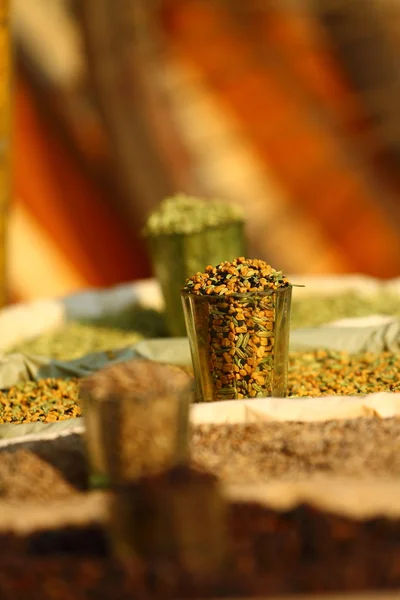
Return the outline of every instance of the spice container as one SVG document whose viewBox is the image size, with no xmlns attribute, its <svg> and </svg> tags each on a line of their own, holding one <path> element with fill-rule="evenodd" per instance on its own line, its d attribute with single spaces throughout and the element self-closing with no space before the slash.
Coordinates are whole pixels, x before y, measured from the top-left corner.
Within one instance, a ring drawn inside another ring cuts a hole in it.
<svg viewBox="0 0 400 600">
<path fill-rule="evenodd" d="M 291 299 L 292 287 L 282 273 L 274 270 L 263 261 L 239 258 L 231 262 L 224 262 L 215 267 L 209 266 L 203 274 L 199 273 L 188 280 L 182 294 L 182 299 L 197 388 L 198 401 L 211 401 L 273 396 L 282 397 L 286 396 Z"/>
<path fill-rule="evenodd" d="M 189 374 L 178 368 L 143 360 L 133 360 L 103 369 L 85 380 L 80 388 L 86 426 L 86 438 L 90 464 L 92 485 L 102 487 L 121 485 L 134 481 L 143 476 L 155 475 L 169 468 L 186 462 L 188 451 L 188 411 L 192 397 L 193 379 Z"/>
<path fill-rule="evenodd" d="M 153 264 L 154 273 L 160 284 L 164 298 L 168 330 L 172 336 L 186 336 L 186 331 L 180 296 L 180 290 L 189 276 L 203 269 L 205 264 L 216 264 L 245 253 L 244 220 L 238 209 L 230 204 L 218 201 L 209 201 L 178 195 L 178 196 L 164 200 L 158 210 L 150 216 L 145 231 Z"/>
</svg>

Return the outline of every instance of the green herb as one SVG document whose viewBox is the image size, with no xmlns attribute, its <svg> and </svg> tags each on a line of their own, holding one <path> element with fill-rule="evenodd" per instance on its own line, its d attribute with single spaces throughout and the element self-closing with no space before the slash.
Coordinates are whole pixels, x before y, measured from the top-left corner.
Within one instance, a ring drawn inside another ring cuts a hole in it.
<svg viewBox="0 0 400 600">
<path fill-rule="evenodd" d="M 379 314 L 400 317 L 400 307 L 399 296 L 392 293 L 382 293 L 371 295 L 365 295 L 354 292 L 348 292 L 336 295 L 326 295 L 302 296 L 301 292 L 293 295 L 292 306 L 292 327 L 296 328 L 318 326 L 336 320 L 345 318 L 364 317 L 373 314 Z"/>
<path fill-rule="evenodd" d="M 88 325 L 77 323 L 70 323 L 62 327 L 33 339 L 24 341 L 10 349 L 8 353 L 15 352 L 44 356 L 58 360 L 70 360 L 81 357 L 94 352 L 100 352 L 113 350 L 136 343 L 144 337 L 135 332 L 125 331 L 118 329 Z"/>
<path fill-rule="evenodd" d="M 183 234 L 187 235 L 199 232 L 206 228 L 215 227 L 226 224 L 230 222 L 239 222 L 243 221 L 243 216 L 238 207 L 230 203 L 217 200 L 206 200 L 180 194 L 173 197 L 163 200 L 158 209 L 151 214 L 147 222 L 144 232 L 146 236 L 154 236 L 176 234 Z"/>
<path fill-rule="evenodd" d="M 238 208 L 227 202 L 200 199 L 182 195 L 177 195 L 162 202 L 160 206 L 149 218 L 144 232 L 146 236 L 153 266 L 153 271 L 160 284 L 165 303 L 166 318 L 169 332 L 172 336 L 186 336 L 186 331 L 180 295 L 181 290 L 187 278 L 201 269 L 207 264 L 217 264 L 224 260 L 230 260 L 246 251 L 245 246 L 244 223 L 243 217 Z"/>
</svg>

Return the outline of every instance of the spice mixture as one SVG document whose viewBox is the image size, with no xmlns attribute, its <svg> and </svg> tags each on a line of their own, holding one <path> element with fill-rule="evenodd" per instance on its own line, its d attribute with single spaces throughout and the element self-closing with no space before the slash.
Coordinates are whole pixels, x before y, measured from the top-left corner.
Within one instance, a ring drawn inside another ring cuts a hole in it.
<svg viewBox="0 0 400 600">
<path fill-rule="evenodd" d="M 288 395 L 292 397 L 313 397 L 331 395 L 361 395 L 379 392 L 400 392 L 400 354 L 386 352 L 377 354 L 369 353 L 354 355 L 344 352 L 319 350 L 314 352 L 292 353 L 289 357 L 288 384 Z M 54 378 L 20 383 L 5 391 L 0 392 L 0 423 L 27 423 L 39 421 L 50 422 L 81 416 L 82 410 L 79 398 L 78 379 L 67 380 Z M 255 386 L 260 387 L 257 383 L 257 370 L 250 382 Z M 221 397 L 225 399 L 230 396 L 224 392 L 224 388 L 219 388 Z M 263 339 L 258 332 L 257 338 Z M 244 341 L 238 334 L 238 340 Z M 190 372 L 188 367 L 183 371 Z"/>
<path fill-rule="evenodd" d="M 79 391 L 76 379 L 59 379 L 50 378 L 42 379 L 37 382 L 32 381 L 20 383 L 5 391 L 0 391 L 0 423 L 28 423 L 41 421 L 47 423 L 81 416 L 81 407 L 79 401 Z"/>
<path fill-rule="evenodd" d="M 383 293 L 371 295 L 365 295 L 354 292 L 350 292 L 328 296 L 317 295 L 302 297 L 301 291 L 293 295 L 292 306 L 292 317 L 291 322 L 293 328 L 308 327 L 317 326 L 337 320 L 347 318 L 364 317 L 374 314 L 379 314 L 400 317 L 400 307 L 399 296 L 392 293 Z"/>
<path fill-rule="evenodd" d="M 276 290 L 289 287 L 289 283 L 283 275 L 261 260 L 250 260 L 240 257 L 231 262 L 222 262 L 217 267 L 207 266 L 205 273 L 198 273 L 186 281 L 185 290 L 196 296 L 208 296 L 205 312 L 208 322 L 206 343 L 209 357 L 208 367 L 212 374 L 215 392 L 214 400 L 263 396 L 271 396 L 274 353 L 276 309 Z M 196 324 L 199 336 L 205 335 L 199 318 Z M 198 317 L 202 314 L 203 303 L 199 310 Z"/>
<path fill-rule="evenodd" d="M 304 479 L 316 474 L 331 474 L 360 478 L 364 476 L 393 477 L 397 479 L 400 475 L 400 418 L 386 419 L 360 418 L 356 419 L 321 422 L 278 422 L 260 424 L 210 425 L 200 425 L 194 429 L 191 443 L 192 457 L 195 464 L 232 483 L 258 483 L 267 482 L 272 479 Z"/>
<path fill-rule="evenodd" d="M 293 396 L 308 397 L 330 395 L 364 395 L 383 391 L 390 392 L 400 392 L 400 354 L 388 352 L 378 353 L 366 353 L 353 355 L 345 352 L 318 350 L 320 351 L 290 354 L 288 376 L 288 395 Z"/>
</svg>

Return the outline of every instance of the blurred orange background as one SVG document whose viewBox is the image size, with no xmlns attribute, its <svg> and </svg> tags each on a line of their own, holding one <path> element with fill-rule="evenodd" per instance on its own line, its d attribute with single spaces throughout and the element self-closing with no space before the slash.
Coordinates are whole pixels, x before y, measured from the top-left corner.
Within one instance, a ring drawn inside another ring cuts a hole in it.
<svg viewBox="0 0 400 600">
<path fill-rule="evenodd" d="M 397 139 L 397 111 L 380 99 L 379 110 L 367 100 L 374 97 L 372 84 L 380 86 L 380 97 L 397 97 L 390 81 L 371 81 L 366 54 L 359 51 L 359 71 L 366 70 L 364 90 L 346 61 L 343 31 L 331 26 L 331 12 L 318 16 L 305 10 L 247 0 L 245 11 L 240 3 L 164 0 L 152 12 L 148 2 L 145 17 L 133 15 L 143 27 L 110 49 L 111 72 L 105 78 L 106 62 L 103 55 L 96 55 L 96 41 L 107 40 L 108 30 L 91 32 L 87 25 L 94 5 L 99 14 L 107 10 L 108 0 L 82 2 L 82 12 L 73 11 L 68 2 L 53 0 L 53 13 L 49 10 L 50 0 L 29 3 L 14 0 L 16 56 L 13 157 L 14 185 L 9 228 L 9 269 L 12 300 L 65 294 L 82 288 L 109 285 L 152 274 L 140 231 L 147 212 L 166 194 L 183 191 L 225 198 L 246 208 L 250 251 L 289 273 L 361 273 L 384 278 L 400 276 L 400 232 Z M 370 21 L 365 16 L 357 22 L 364 35 L 359 44 L 369 36 L 377 43 Z M 340 1 L 333 14 L 350 23 L 356 18 Z M 395 57 L 398 39 L 387 30 L 385 50 Z M 129 135 L 116 126 L 119 114 Z M 115 23 L 109 23 L 110 32 L 119 25 L 116 5 Z M 382 12 L 380 24 L 395 20 Z"/>
</svg>

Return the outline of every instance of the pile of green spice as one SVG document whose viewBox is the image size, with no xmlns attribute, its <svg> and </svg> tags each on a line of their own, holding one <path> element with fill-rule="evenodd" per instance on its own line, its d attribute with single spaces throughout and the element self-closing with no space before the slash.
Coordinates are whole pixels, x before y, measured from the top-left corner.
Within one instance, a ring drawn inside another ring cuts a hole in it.
<svg viewBox="0 0 400 600">
<path fill-rule="evenodd" d="M 289 287 L 289 283 L 281 271 L 277 271 L 262 260 L 240 258 L 220 263 L 217 267 L 207 266 L 205 273 L 198 273 L 186 281 L 185 291 L 196 296 L 208 296 L 207 306 L 205 311 L 207 336 L 204 340 L 203 322 L 196 323 L 198 334 L 204 341 L 208 353 L 208 363 L 206 367 L 212 375 L 215 400 L 263 396 L 271 396 L 273 375 L 276 308 L 276 290 Z M 199 309 L 199 314 L 204 314 L 204 307 Z"/>
<path fill-rule="evenodd" d="M 242 213 L 238 207 L 227 202 L 216 200 L 206 200 L 180 194 L 173 197 L 163 200 L 157 210 L 151 214 L 146 224 L 144 234 L 148 236 L 153 236 L 177 234 L 183 234 L 187 235 L 199 232 L 205 229 L 225 225 L 230 222 L 240 222 L 244 219 Z"/>
<path fill-rule="evenodd" d="M 32 381 L 20 383 L 0 393 L 0 423 L 22 423 L 43 422 L 47 423 L 56 421 L 65 420 L 81 416 L 81 408 L 79 400 L 78 379 L 59 379 L 49 378 L 42 379 L 37 382 Z"/>
<path fill-rule="evenodd" d="M 120 329 L 102 326 L 71 322 L 60 328 L 46 333 L 36 338 L 24 341 L 16 345 L 9 350 L 9 353 L 14 352 L 44 356 L 58 360 L 72 360 L 96 352 L 110 351 L 136 343 L 144 337 L 135 331 L 127 331 Z"/>
<path fill-rule="evenodd" d="M 330 395 L 363 395 L 380 392 L 400 392 L 400 354 L 387 352 L 379 353 L 366 353 L 353 355 L 345 352 L 318 350 L 314 352 L 298 353 L 290 353 L 288 375 L 288 395 L 299 397 L 310 397 Z"/>
<path fill-rule="evenodd" d="M 366 295 L 354 292 L 348 292 L 340 294 L 328 296 L 323 296 L 315 295 L 302 297 L 301 290 L 293 295 L 292 306 L 292 328 L 319 326 L 337 320 L 347 318 L 365 317 L 374 314 L 379 314 L 400 317 L 400 305 L 399 296 L 392 293 L 383 293 L 371 295 Z"/>
</svg>

